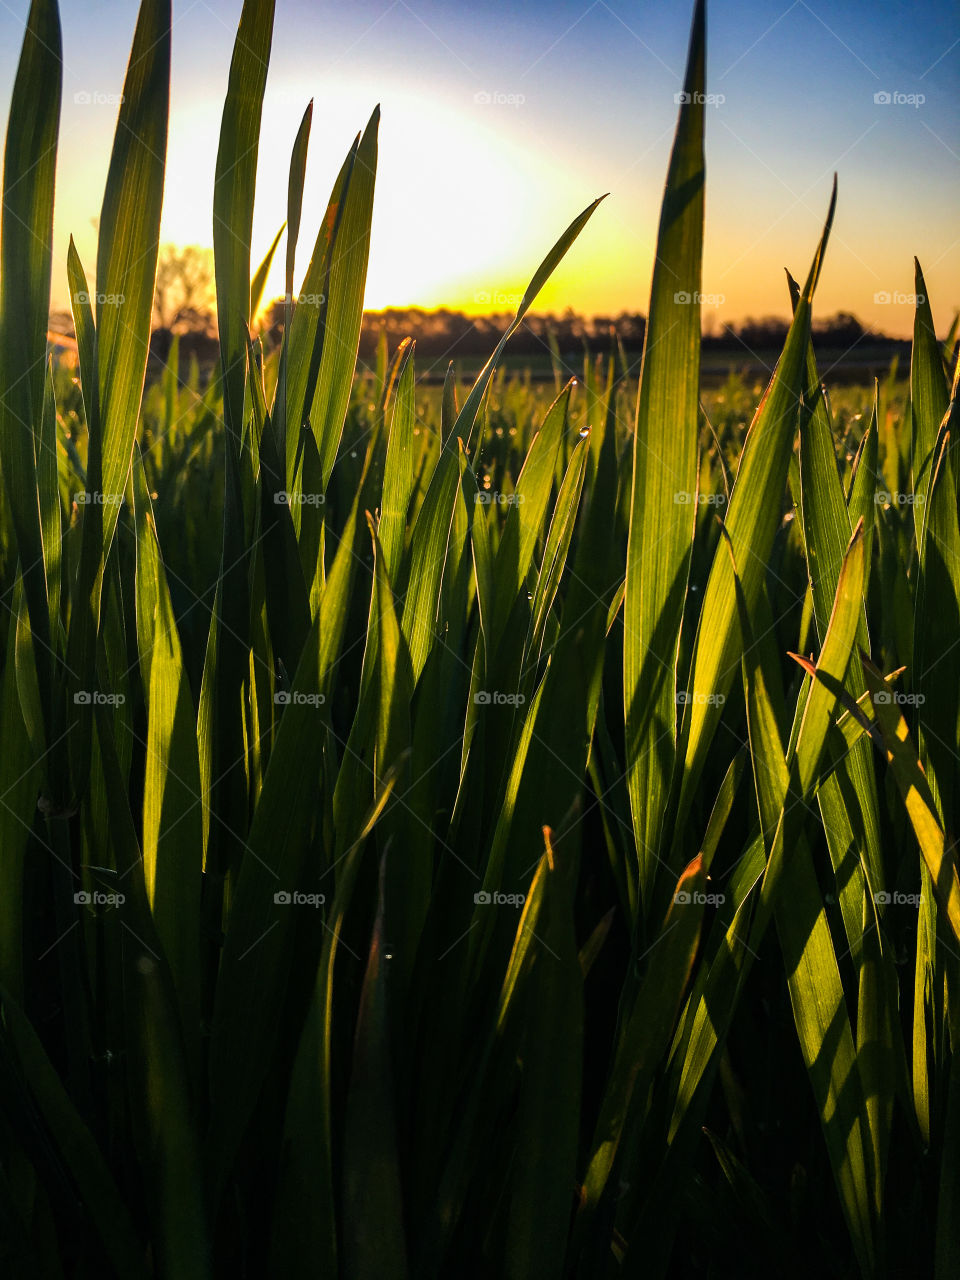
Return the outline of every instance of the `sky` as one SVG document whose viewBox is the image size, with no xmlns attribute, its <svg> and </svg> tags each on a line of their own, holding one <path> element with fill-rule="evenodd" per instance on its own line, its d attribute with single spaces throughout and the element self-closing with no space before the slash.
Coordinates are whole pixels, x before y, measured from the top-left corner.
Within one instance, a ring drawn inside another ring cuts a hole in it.
<svg viewBox="0 0 960 1280">
<path fill-rule="evenodd" d="M 693 4 L 579 0 L 502 3 L 447 0 L 279 0 L 264 109 L 252 254 L 255 267 L 284 219 L 290 150 L 306 103 L 315 100 L 297 269 L 302 276 L 334 177 L 350 144 L 378 102 L 383 111 L 366 306 L 442 306 L 473 312 L 512 310 L 539 262 L 568 223 L 599 194 L 610 193 L 539 298 L 536 309 L 601 314 L 647 310 L 659 209 L 681 87 Z M 853 312 L 864 324 L 903 337 L 912 331 L 913 255 L 921 260 L 938 330 L 945 331 L 960 300 L 960 48 L 953 0 L 916 4 L 713 0 L 707 14 L 707 181 L 703 291 L 708 326 L 789 313 L 784 268 L 803 278 L 822 228 L 834 170 L 840 181 L 837 213 L 814 313 Z M 55 226 L 53 305 L 67 306 L 66 248 L 72 232 L 89 276 L 95 266 L 96 226 L 137 7 L 135 0 L 61 0 L 65 63 Z M 170 134 L 161 240 L 210 245 L 213 179 L 221 112 L 241 0 L 174 0 Z M 0 113 L 6 117 L 29 0 L 0 0 Z M 283 293 L 281 251 L 267 294 Z"/>
</svg>

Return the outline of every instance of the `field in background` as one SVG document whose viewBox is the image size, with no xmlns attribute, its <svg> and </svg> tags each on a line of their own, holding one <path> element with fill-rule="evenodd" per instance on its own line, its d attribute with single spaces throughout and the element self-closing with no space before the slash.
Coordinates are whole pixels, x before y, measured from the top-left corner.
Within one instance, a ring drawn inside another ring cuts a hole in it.
<svg viewBox="0 0 960 1280">
<path fill-rule="evenodd" d="M 181 360 L 176 349 L 172 359 L 149 389 L 144 402 L 142 448 L 147 481 L 157 497 L 153 507 L 166 560 L 177 575 L 171 586 L 182 625 L 189 625 L 199 638 L 191 669 L 198 676 L 219 564 L 219 530 L 222 520 L 223 473 L 218 440 L 217 401 L 204 400 L 205 383 L 197 366 Z M 478 478 L 488 473 L 504 497 L 511 494 L 534 436 L 560 389 L 574 379 L 566 410 L 571 438 L 588 419 L 587 380 L 606 377 L 603 357 L 582 358 L 579 366 L 549 357 L 536 373 L 505 356 L 493 380 L 484 405 L 485 438 L 481 441 L 475 468 Z M 708 452 L 722 439 L 726 480 L 731 483 L 747 429 L 754 416 L 766 383 L 733 373 L 702 388 L 701 447 Z M 840 384 L 830 394 L 835 445 L 841 456 L 851 463 L 873 408 L 874 386 Z M 415 440 L 422 438 L 415 467 L 422 480 L 412 500 L 415 513 L 440 440 L 442 384 L 427 382 L 417 384 Z M 382 388 L 375 370 L 357 375 L 340 450 L 363 455 L 376 422 Z M 903 439 L 909 386 L 894 367 L 883 382 L 883 411 L 887 439 Z M 632 441 L 638 382 L 627 374 L 617 384 L 614 427 L 621 457 Z M 73 400 L 75 418 L 68 417 L 81 455 L 85 449 L 81 401 L 69 366 L 62 372 L 58 402 L 68 407 Z M 456 393 L 462 403 L 473 381 L 454 363 Z M 176 579 L 181 579 L 203 598 L 200 606 L 177 590 Z M 267 366 L 267 391 L 275 390 L 276 362 Z M 331 520 L 343 520 L 346 511 L 333 511 L 334 494 L 329 496 Z"/>
</svg>

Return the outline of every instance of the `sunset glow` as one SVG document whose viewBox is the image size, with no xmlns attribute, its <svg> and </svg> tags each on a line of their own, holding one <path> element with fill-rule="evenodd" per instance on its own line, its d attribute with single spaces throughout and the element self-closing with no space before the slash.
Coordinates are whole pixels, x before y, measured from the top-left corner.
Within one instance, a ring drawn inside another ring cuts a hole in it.
<svg viewBox="0 0 960 1280">
<path fill-rule="evenodd" d="M 252 258 L 259 260 L 284 218 L 290 147 L 307 100 L 316 100 L 297 272 L 303 272 L 332 180 L 347 148 L 378 100 L 382 106 L 379 164 L 366 306 L 445 306 L 470 312 L 508 310 L 558 231 L 599 193 L 611 192 L 588 231 L 545 290 L 537 308 L 606 314 L 646 310 L 657 214 L 687 35 L 685 10 L 643 5 L 532 4 L 506 15 L 498 5 L 370 3 L 319 5 L 280 0 L 265 104 Z M 960 134 L 957 85 L 960 47 L 949 40 L 950 5 L 927 5 L 924 34 L 942 37 L 923 47 L 900 5 L 882 11 L 859 2 L 834 15 L 799 2 L 780 12 L 747 0 L 712 10 L 707 84 L 716 101 L 708 112 L 704 289 L 718 324 L 787 310 L 782 268 L 800 269 L 819 231 L 835 169 L 840 193 L 833 248 L 818 298 L 819 314 L 851 309 L 865 323 L 899 335 L 911 331 L 912 304 L 874 301 L 912 293 L 912 254 L 919 256 L 943 326 L 960 298 L 960 255 L 955 224 Z M 65 253 L 72 232 L 88 273 L 93 271 L 96 239 L 93 219 L 101 201 L 125 56 L 137 10 L 132 0 L 90 6 L 67 0 L 62 17 L 67 46 L 55 242 L 54 306 L 66 306 Z M 171 123 L 162 235 L 168 242 L 210 244 L 213 163 L 239 0 L 174 8 Z M 0 107 L 6 110 L 26 3 L 20 0 L 0 11 Z M 284 290 L 278 254 L 267 296 Z"/>
</svg>

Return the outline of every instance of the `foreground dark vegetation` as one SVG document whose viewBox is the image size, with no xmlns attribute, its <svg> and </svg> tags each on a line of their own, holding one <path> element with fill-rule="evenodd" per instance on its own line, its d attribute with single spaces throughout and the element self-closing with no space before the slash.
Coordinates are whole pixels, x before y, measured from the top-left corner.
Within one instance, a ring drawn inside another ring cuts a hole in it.
<svg viewBox="0 0 960 1280">
<path fill-rule="evenodd" d="M 641 378 L 619 346 L 591 340 L 569 381 L 565 352 L 553 351 L 550 387 L 499 368 L 506 344 L 552 270 L 588 226 L 591 204 L 555 243 L 476 379 L 451 369 L 442 389 L 418 386 L 414 344 L 381 338 L 370 368 L 355 375 L 376 161 L 377 111 L 345 159 L 297 294 L 292 274 L 312 110 L 293 139 L 285 271 L 288 305 L 279 342 L 250 334 L 268 264 L 252 272 L 249 249 L 260 113 L 274 6 L 245 3 L 223 116 L 214 205 L 219 364 L 212 379 L 175 342 L 146 388 L 168 113 L 170 5 L 143 0 L 104 201 L 94 281 L 71 246 L 68 267 L 77 350 L 50 362 L 46 341 L 61 54 L 54 0 L 33 0 L 8 126 L 0 252 L 0 602 L 0 1259 L 13 1277 L 307 1277 L 888 1276 L 960 1273 L 957 807 L 960 789 L 960 567 L 955 329 L 938 338 L 922 275 L 909 367 L 870 387 L 823 388 L 810 316 L 837 195 L 803 283 L 786 282 L 794 317 L 770 377 L 702 388 L 700 285 L 703 217 L 704 15 L 698 4 L 661 219 Z"/>
</svg>

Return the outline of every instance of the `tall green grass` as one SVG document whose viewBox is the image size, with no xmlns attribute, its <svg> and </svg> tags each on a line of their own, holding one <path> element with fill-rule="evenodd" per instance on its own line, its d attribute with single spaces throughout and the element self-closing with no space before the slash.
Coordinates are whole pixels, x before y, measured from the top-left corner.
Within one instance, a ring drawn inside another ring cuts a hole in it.
<svg viewBox="0 0 960 1280">
<path fill-rule="evenodd" d="M 441 395 L 417 387 L 413 343 L 379 350 L 375 371 L 355 376 L 376 170 L 378 110 L 356 138 L 335 180 L 299 292 L 293 277 L 313 109 L 291 121 L 283 341 L 266 348 L 254 324 L 271 259 L 251 261 L 254 185 L 274 4 L 245 0 L 224 107 L 212 208 L 221 362 L 207 386 L 176 350 L 145 387 L 168 119 L 170 4 L 142 0 L 104 197 L 94 278 L 69 246 L 77 361 L 51 361 L 46 340 L 62 56 L 55 0 L 33 0 L 8 120 L 0 236 L 0 654 L 0 1253 L 6 1274 L 25 1277 L 529 1277 L 957 1274 L 960 1263 L 957 815 L 960 747 L 960 550 L 953 339 L 940 345 L 921 272 L 910 381 L 829 397 L 817 369 L 810 320 L 837 194 L 802 285 L 789 281 L 794 321 L 767 388 L 701 393 L 699 305 L 704 199 L 705 6 L 698 4 L 663 203 L 639 384 L 616 349 L 593 353 L 568 381 L 557 352 L 555 399 L 497 368 L 511 334 L 598 207 L 589 204 L 548 251 L 501 342 L 473 383 L 451 369 Z"/>
</svg>

